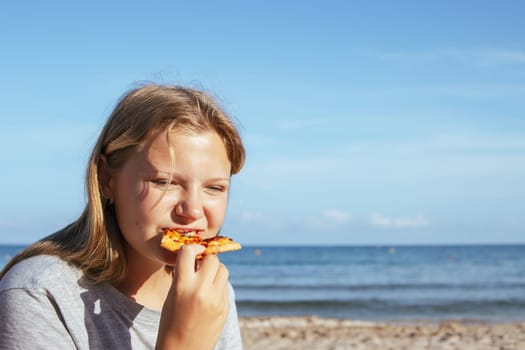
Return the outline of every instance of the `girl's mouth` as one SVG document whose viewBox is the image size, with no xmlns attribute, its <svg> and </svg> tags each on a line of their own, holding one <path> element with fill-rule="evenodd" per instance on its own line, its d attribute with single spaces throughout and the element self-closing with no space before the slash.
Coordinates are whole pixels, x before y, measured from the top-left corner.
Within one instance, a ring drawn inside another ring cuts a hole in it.
<svg viewBox="0 0 525 350">
<path fill-rule="evenodd" d="M 172 230 L 177 232 L 182 235 L 189 237 L 194 236 L 201 236 L 204 231 L 199 229 L 187 228 L 167 228 L 163 230 L 165 231 L 168 230 Z"/>
</svg>

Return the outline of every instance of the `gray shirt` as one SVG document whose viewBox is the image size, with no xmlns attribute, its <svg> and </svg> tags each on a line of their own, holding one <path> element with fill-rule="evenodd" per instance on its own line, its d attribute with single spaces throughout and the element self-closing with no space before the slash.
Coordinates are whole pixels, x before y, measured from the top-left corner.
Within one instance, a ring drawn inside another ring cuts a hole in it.
<svg viewBox="0 0 525 350">
<path fill-rule="evenodd" d="M 19 263 L 12 267 L 0 282 L 0 349 L 154 349 L 160 318 L 160 312 L 148 309 L 136 303 L 109 284 L 90 284 L 83 277 L 82 271 L 57 257 L 49 256 L 35 256 Z M 230 284 L 229 315 L 223 332 L 214 350 L 231 349 L 242 349 L 242 344 L 233 291 Z"/>
</svg>

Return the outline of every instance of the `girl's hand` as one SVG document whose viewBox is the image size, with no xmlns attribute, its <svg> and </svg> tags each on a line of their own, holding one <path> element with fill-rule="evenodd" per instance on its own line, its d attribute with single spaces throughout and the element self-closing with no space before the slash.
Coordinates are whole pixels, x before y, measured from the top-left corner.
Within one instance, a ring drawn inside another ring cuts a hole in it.
<svg viewBox="0 0 525 350">
<path fill-rule="evenodd" d="M 174 349 L 211 350 L 217 342 L 224 327 L 228 312 L 228 289 L 227 284 L 229 273 L 226 268 L 215 255 L 206 256 L 196 269 L 195 258 L 205 249 L 197 245 L 188 245 L 182 247 L 178 253 L 175 267 L 172 285 L 162 310 L 156 349 Z"/>
</svg>

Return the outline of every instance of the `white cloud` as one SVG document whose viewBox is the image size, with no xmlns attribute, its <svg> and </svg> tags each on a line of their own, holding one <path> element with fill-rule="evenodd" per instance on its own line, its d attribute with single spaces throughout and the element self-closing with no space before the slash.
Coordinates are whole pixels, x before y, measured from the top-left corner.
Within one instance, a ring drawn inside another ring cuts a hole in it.
<svg viewBox="0 0 525 350">
<path fill-rule="evenodd" d="M 521 135 L 517 136 L 492 134 L 486 133 L 467 133 L 449 132 L 447 131 L 433 134 L 424 138 L 402 140 L 395 142 L 360 142 L 348 143 L 340 148 L 353 155 L 372 154 L 397 154 L 401 155 L 412 154 L 428 155 L 445 151 L 450 152 L 458 152 L 462 154 L 466 152 L 478 152 L 492 154 L 510 154 L 525 153 L 525 140 Z"/>
<path fill-rule="evenodd" d="M 525 87 L 523 84 L 503 83 L 479 83 L 473 84 L 463 83 L 461 84 L 430 84 L 407 86 L 383 87 L 379 87 L 371 89 L 362 88 L 356 89 L 347 89 L 348 93 L 355 97 L 360 96 L 366 98 L 378 98 L 386 96 L 395 97 L 412 97 L 416 96 L 445 97 L 463 97 L 490 98 L 503 97 L 507 99 L 512 98 L 520 97 L 525 95 Z"/>
<path fill-rule="evenodd" d="M 260 224 L 265 222 L 265 218 L 263 214 L 255 212 L 252 212 L 244 211 L 239 214 L 238 219 L 241 222 L 245 224 Z"/>
<path fill-rule="evenodd" d="M 59 164 L 63 162 L 62 166 L 66 165 L 65 159 L 76 159 L 81 160 L 83 165 L 96 141 L 96 126 L 83 124 L 75 125 L 71 124 L 55 125 L 28 124 L 28 126 L 24 125 L 17 125 L 9 126 L 0 140 L 0 148 L 5 149 L 12 149 L 17 150 L 12 152 L 4 152 L 0 153 L 0 159 L 3 162 L 12 162 L 18 164 L 24 161 L 28 164 L 36 162 L 42 163 L 47 162 L 54 164 Z"/>
<path fill-rule="evenodd" d="M 348 223 L 352 221 L 352 215 L 349 213 L 345 212 L 335 209 L 330 209 L 323 212 L 324 219 L 325 218 L 329 220 L 333 223 L 340 224 L 344 224 Z"/>
<path fill-rule="evenodd" d="M 467 49 L 448 48 L 444 49 L 436 49 L 424 51 L 414 51 L 410 52 L 406 51 L 389 52 L 383 51 L 366 51 L 365 53 L 380 60 L 395 61 L 410 63 L 418 62 L 423 63 L 449 61 L 455 61 L 461 63 L 481 65 L 516 64 L 525 64 L 525 51 L 508 49 Z"/>
<path fill-rule="evenodd" d="M 419 214 L 414 217 L 397 217 L 393 218 L 389 217 L 379 214 L 373 214 L 370 219 L 370 223 L 372 226 L 389 229 L 410 228 L 417 228 L 424 227 L 429 225 L 428 221 L 423 215 Z"/>
<path fill-rule="evenodd" d="M 241 176 L 243 184 L 268 191 L 276 186 L 280 188 L 291 185 L 319 183 L 326 180 L 328 173 L 331 179 L 327 187 L 345 180 L 345 189 L 356 185 L 352 182 L 366 180 L 371 183 L 375 181 L 396 181 L 400 179 L 404 182 L 413 180 L 431 182 L 438 178 L 470 179 L 479 177 L 499 179 L 503 176 L 508 177 L 521 175 L 525 169 L 525 140 L 517 136 L 482 133 L 476 134 L 447 133 L 442 132 L 422 138 L 405 139 L 398 141 L 358 141 L 331 147 L 323 154 L 296 157 L 282 153 L 271 158 L 248 163 Z"/>
<path fill-rule="evenodd" d="M 316 128 L 322 126 L 324 122 L 322 119 L 285 119 L 287 120 L 282 120 L 278 122 L 276 126 L 281 129 L 286 129 L 284 130 L 293 129 Z"/>
<path fill-rule="evenodd" d="M 14 220 L 7 220 L 3 218 L 0 218 L 0 229 L 19 229 L 23 227 L 23 226 L 21 223 L 13 221 Z"/>
<path fill-rule="evenodd" d="M 459 51 L 459 54 L 469 60 L 481 64 L 525 64 L 525 51 L 502 49 L 495 49 L 491 50 L 470 51 L 464 52 Z"/>
<path fill-rule="evenodd" d="M 282 144 L 281 140 L 272 136 L 256 135 L 250 134 L 252 135 L 247 135 L 244 137 L 244 141 L 245 145 L 249 147 L 272 146 L 276 146 Z"/>
</svg>

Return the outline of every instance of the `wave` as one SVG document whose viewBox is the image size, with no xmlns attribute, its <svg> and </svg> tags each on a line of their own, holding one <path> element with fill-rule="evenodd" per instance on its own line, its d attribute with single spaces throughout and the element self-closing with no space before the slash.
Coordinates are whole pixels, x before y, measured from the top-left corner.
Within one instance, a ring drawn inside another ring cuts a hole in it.
<svg viewBox="0 0 525 350">
<path fill-rule="evenodd" d="M 387 291 L 410 290 L 444 290 L 457 289 L 461 290 L 486 289 L 508 290 L 523 289 L 525 294 L 525 282 L 509 282 L 489 283 L 485 282 L 475 283 L 395 283 L 348 284 L 315 284 L 311 283 L 303 284 L 298 283 L 294 284 L 287 280 L 287 284 L 271 283 L 273 284 L 245 283 L 237 283 L 233 282 L 234 287 L 238 290 L 258 290 L 262 291 L 285 290 L 306 290 L 319 291 L 317 290 L 358 291 L 383 290 Z"/>
<path fill-rule="evenodd" d="M 452 301 L 436 299 L 428 300 L 423 303 L 412 303 L 408 301 L 402 302 L 384 299 L 373 298 L 366 300 L 290 300 L 286 301 L 282 300 L 237 300 L 237 304 L 242 306 L 259 307 L 303 307 L 308 306 L 323 307 L 327 306 L 348 307 L 357 307 L 376 308 L 393 307 L 412 308 L 423 307 L 446 308 L 450 307 L 455 309 L 459 308 L 468 309 L 475 307 L 481 307 L 485 308 L 490 306 L 503 307 L 516 307 L 525 309 L 525 299 L 508 299 L 486 300 L 456 300 Z"/>
<path fill-rule="evenodd" d="M 314 315 L 334 317 L 344 317 L 368 319 L 441 319 L 466 318 L 482 320 L 513 321 L 525 321 L 525 299 L 501 300 L 456 300 L 452 301 L 434 300 L 419 303 L 401 302 L 379 299 L 371 299 L 369 300 L 312 300 L 276 301 L 238 300 L 237 305 L 240 315 Z"/>
</svg>

